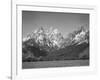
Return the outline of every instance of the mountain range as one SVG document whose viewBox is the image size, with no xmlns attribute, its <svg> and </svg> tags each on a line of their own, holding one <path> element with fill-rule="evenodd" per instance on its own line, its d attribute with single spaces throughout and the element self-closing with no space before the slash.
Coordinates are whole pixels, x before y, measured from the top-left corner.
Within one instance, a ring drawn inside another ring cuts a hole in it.
<svg viewBox="0 0 100 80">
<path fill-rule="evenodd" d="M 89 58 L 89 30 L 88 30 L 83 26 L 79 28 L 71 33 L 69 33 L 65 38 L 61 33 L 58 29 L 51 28 L 53 27 L 47 28 L 41 27 L 37 29 L 33 32 L 32 33 L 27 35 L 27 37 L 23 38 L 22 42 L 22 46 L 23 60 L 24 61 L 29 59 L 29 61 L 35 61 L 44 60 L 42 61 L 51 60 L 56 60 L 77 59 L 83 58 L 85 56 L 85 58 Z M 84 52 L 84 50 L 86 50 L 85 53 Z M 83 53 L 86 55 L 82 55 Z"/>
</svg>

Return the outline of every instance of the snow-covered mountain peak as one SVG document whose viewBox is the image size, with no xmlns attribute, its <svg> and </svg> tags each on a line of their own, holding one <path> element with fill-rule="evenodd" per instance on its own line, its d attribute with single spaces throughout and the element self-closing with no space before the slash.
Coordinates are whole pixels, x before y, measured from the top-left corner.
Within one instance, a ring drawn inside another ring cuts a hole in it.
<svg viewBox="0 0 100 80">
<path fill-rule="evenodd" d="M 88 31 L 88 30 L 84 28 L 80 28 L 82 29 L 80 30 L 79 31 L 75 36 L 73 39 L 74 42 L 78 44 L 84 43 L 84 42 L 88 43 L 88 41 L 87 37 L 89 37 L 88 33 L 87 35 Z"/>
</svg>

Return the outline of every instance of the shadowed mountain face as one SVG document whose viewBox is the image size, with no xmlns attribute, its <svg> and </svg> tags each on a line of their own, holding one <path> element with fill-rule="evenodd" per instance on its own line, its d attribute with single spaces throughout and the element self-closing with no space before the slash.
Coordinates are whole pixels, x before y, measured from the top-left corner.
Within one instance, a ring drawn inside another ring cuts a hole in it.
<svg viewBox="0 0 100 80">
<path fill-rule="evenodd" d="M 23 61 L 47 61 L 60 60 L 64 60 L 81 59 L 89 59 L 89 32 L 85 27 L 81 27 L 75 31 L 71 33 L 69 33 L 69 35 L 64 38 L 62 34 L 56 29 L 51 28 L 47 29 L 42 27 L 36 30 L 31 34 L 30 34 L 25 38 L 23 39 L 22 46 L 22 57 Z"/>
</svg>

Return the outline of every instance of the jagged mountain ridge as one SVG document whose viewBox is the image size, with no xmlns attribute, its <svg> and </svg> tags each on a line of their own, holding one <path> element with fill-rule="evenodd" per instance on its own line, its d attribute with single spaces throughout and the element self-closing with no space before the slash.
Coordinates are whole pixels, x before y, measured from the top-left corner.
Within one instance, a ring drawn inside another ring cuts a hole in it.
<svg viewBox="0 0 100 80">
<path fill-rule="evenodd" d="M 30 39 L 35 39 L 35 42 L 39 44 L 39 46 L 45 46 L 46 45 L 50 47 L 56 47 L 60 48 L 62 43 L 64 39 L 61 33 L 56 29 L 53 30 L 53 28 L 51 28 L 47 30 L 45 30 L 45 29 L 41 27 L 42 28 L 40 28 L 37 30 L 36 30 L 31 34 L 27 36 L 28 37 L 22 40 L 25 41 L 26 41 Z"/>
<path fill-rule="evenodd" d="M 69 33 L 69 34 L 67 38 L 64 38 L 62 34 L 56 29 L 53 29 L 52 27 L 48 29 L 46 29 L 42 27 L 36 30 L 31 34 L 27 35 L 27 37 L 23 39 L 23 42 L 27 41 L 31 39 L 34 39 L 36 43 L 40 46 L 46 46 L 51 48 L 54 47 L 52 48 L 57 48 L 58 49 L 63 48 L 69 45 L 77 44 L 78 45 L 84 43 L 88 43 L 89 41 L 89 31 L 83 27 L 82 27 L 78 30 L 73 31 L 75 32 Z"/>
<path fill-rule="evenodd" d="M 72 33 L 71 32 L 72 37 L 71 35 L 71 40 L 72 44 L 76 44 L 79 45 L 83 43 L 89 43 L 89 30 L 88 30 L 84 27 L 82 26 L 80 29 L 76 30 Z"/>
</svg>

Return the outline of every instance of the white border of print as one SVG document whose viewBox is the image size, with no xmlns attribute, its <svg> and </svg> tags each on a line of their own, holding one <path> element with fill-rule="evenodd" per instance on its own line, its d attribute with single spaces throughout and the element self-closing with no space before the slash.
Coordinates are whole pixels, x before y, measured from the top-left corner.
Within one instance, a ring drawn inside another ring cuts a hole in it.
<svg viewBox="0 0 100 80">
<path fill-rule="evenodd" d="M 11 71 L 11 76 L 12 80 L 22 79 L 21 80 L 32 78 L 30 79 L 39 78 L 52 77 L 61 76 L 78 75 L 84 75 L 91 74 L 95 73 L 97 69 L 96 64 L 96 38 L 97 40 L 96 35 L 96 12 L 95 8 L 90 6 L 87 6 L 83 7 L 85 6 L 70 5 L 54 4 L 35 3 L 19 1 L 13 0 L 12 5 L 12 18 L 11 16 L 12 20 L 12 51 L 11 58 L 12 56 L 11 63 L 12 64 Z M 33 11 L 43 11 L 58 12 L 69 13 L 67 12 L 72 13 L 85 13 L 83 14 L 87 13 L 90 14 L 90 27 L 89 25 L 90 29 L 90 66 L 78 67 L 69 67 L 53 68 L 49 68 L 33 69 L 24 69 L 23 71 L 22 66 L 22 44 L 21 46 L 22 42 L 22 10 Z"/>
</svg>

